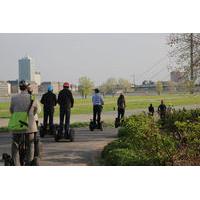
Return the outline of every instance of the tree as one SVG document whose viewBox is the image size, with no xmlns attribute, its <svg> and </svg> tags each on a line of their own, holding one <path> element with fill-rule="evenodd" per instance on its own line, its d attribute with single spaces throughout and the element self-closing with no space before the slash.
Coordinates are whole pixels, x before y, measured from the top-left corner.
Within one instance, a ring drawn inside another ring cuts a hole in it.
<svg viewBox="0 0 200 200">
<path fill-rule="evenodd" d="M 185 33 L 183 34 L 170 34 L 169 38 L 168 43 L 171 47 L 170 56 L 171 57 L 175 58 L 175 62 L 178 67 L 179 68 L 183 68 L 185 73 L 185 80 L 191 82 L 190 86 L 194 85 L 194 81 L 196 80 L 198 72 L 200 68 L 200 35 L 199 33 L 193 34 L 195 33 Z M 193 89 L 191 87 L 191 93 L 193 93 Z"/>
<path fill-rule="evenodd" d="M 83 98 L 87 98 L 88 95 L 91 94 L 92 90 L 93 86 L 94 88 L 94 83 L 87 77 L 80 77 L 79 80 L 79 84 L 78 89 L 80 93 Z"/>
<path fill-rule="evenodd" d="M 109 78 L 106 82 L 101 85 L 100 88 L 101 92 L 105 95 L 106 94 L 114 94 L 116 90 L 117 86 L 117 80 L 114 78 Z"/>
<path fill-rule="evenodd" d="M 157 81 L 156 86 L 156 90 L 158 95 L 160 95 L 162 93 L 163 89 L 163 85 L 161 81 Z"/>
<path fill-rule="evenodd" d="M 119 88 L 123 90 L 123 92 L 127 93 L 131 88 L 131 82 L 125 79 L 122 79 L 122 78 L 118 80 L 118 84 Z"/>
<path fill-rule="evenodd" d="M 175 86 L 174 82 L 172 81 L 168 81 L 168 85 L 169 93 L 174 93 L 176 89 Z"/>
</svg>

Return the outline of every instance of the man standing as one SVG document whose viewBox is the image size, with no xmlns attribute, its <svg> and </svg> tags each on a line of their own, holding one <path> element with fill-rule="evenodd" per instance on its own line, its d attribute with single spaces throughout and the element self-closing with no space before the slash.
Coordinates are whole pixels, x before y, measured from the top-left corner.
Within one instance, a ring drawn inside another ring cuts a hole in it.
<svg viewBox="0 0 200 200">
<path fill-rule="evenodd" d="M 8 125 L 9 129 L 13 132 L 12 144 L 11 151 L 13 161 L 15 166 L 19 166 L 21 165 L 20 160 L 19 149 L 19 145 L 23 140 L 24 134 L 26 134 L 25 136 L 28 143 L 27 146 L 27 152 L 26 153 L 28 157 L 27 158 L 27 166 L 33 159 L 34 143 L 32 143 L 32 139 L 33 139 L 32 135 L 28 135 L 28 120 L 27 122 L 28 117 L 28 113 L 31 106 L 31 100 L 30 96 L 27 91 L 27 88 L 28 84 L 24 81 L 20 81 L 19 86 L 20 89 L 20 93 L 16 95 L 11 98 L 10 110 L 11 114 L 12 115 Z"/>
<path fill-rule="evenodd" d="M 63 90 L 60 91 L 58 97 L 58 103 L 60 107 L 60 131 L 61 135 L 63 132 L 64 118 L 65 120 L 65 138 L 68 138 L 69 136 L 70 120 L 71 108 L 73 108 L 74 103 L 74 99 L 72 93 L 69 89 L 70 84 L 67 82 L 66 81 L 63 85 Z"/>
<path fill-rule="evenodd" d="M 57 102 L 57 98 L 55 94 L 53 92 L 53 88 L 50 84 L 48 87 L 48 92 L 43 95 L 41 99 L 41 104 L 43 104 L 44 117 L 43 119 L 44 131 L 48 130 L 47 129 L 47 124 L 49 118 L 49 126 L 51 133 L 54 129 L 54 119 L 53 121 L 54 115 L 54 107 L 56 106 Z"/>
<path fill-rule="evenodd" d="M 166 105 L 165 105 L 163 100 L 161 100 L 161 103 L 158 108 L 158 112 L 160 116 L 160 119 L 164 120 L 165 119 L 166 111 L 167 107 L 166 109 Z"/>
<path fill-rule="evenodd" d="M 99 89 L 96 88 L 95 90 L 95 94 L 92 96 L 93 108 L 93 122 L 96 126 L 96 121 L 98 125 L 98 128 L 100 128 L 101 118 L 101 114 L 104 103 L 102 96 L 100 94 Z"/>
</svg>

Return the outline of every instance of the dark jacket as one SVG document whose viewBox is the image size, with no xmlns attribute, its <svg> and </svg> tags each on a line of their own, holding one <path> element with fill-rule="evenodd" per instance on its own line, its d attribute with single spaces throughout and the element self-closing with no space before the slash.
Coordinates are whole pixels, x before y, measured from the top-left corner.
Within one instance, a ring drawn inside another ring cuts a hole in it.
<svg viewBox="0 0 200 200">
<path fill-rule="evenodd" d="M 44 105 L 44 109 L 51 110 L 55 108 L 53 107 L 55 107 L 57 103 L 57 99 L 56 95 L 52 92 L 48 92 L 44 94 L 41 99 L 41 103 Z"/>
<path fill-rule="evenodd" d="M 160 104 L 158 108 L 158 111 L 161 112 L 166 112 L 166 108 L 165 104 Z"/>
<path fill-rule="evenodd" d="M 120 98 L 120 96 L 117 101 L 117 104 L 118 108 L 123 109 L 125 109 L 126 105 L 125 99 L 124 98 Z"/>
<path fill-rule="evenodd" d="M 64 89 L 60 91 L 58 97 L 58 104 L 60 105 L 60 109 L 61 108 L 69 109 L 73 107 L 74 103 L 74 99 L 72 93 L 69 89 Z"/>
</svg>

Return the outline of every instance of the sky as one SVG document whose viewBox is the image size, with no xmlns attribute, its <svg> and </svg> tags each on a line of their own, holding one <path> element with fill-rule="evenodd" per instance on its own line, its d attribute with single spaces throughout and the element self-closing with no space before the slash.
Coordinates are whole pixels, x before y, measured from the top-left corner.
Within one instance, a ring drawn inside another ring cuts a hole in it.
<svg viewBox="0 0 200 200">
<path fill-rule="evenodd" d="M 42 81 L 67 81 L 76 84 L 80 76 L 86 76 L 93 80 L 96 85 L 100 85 L 110 77 L 127 79 L 138 84 L 147 79 L 155 81 L 160 80 L 169 80 L 169 73 L 168 68 L 169 64 L 167 40 L 168 34 L 133 34 L 115 34 L 117 33 L 109 34 L 108 33 L 102 34 L 85 34 L 78 33 L 52 34 L 13 34 L 15 33 L 5 34 L 0 33 L 0 80 L 14 80 L 18 78 L 18 59 L 27 55 L 33 58 L 35 64 L 42 75 Z"/>
</svg>

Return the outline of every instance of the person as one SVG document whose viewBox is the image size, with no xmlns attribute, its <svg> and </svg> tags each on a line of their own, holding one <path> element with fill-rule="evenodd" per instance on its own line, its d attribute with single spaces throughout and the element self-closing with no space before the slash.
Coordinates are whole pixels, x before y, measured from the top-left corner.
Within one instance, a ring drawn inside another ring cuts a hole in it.
<svg viewBox="0 0 200 200">
<path fill-rule="evenodd" d="M 150 104 L 149 108 L 148 106 L 149 115 L 153 116 L 154 114 L 154 108 L 152 104 Z"/>
<path fill-rule="evenodd" d="M 53 88 L 50 84 L 48 87 L 48 89 L 47 93 L 44 94 L 41 99 L 41 104 L 43 104 L 43 108 L 44 116 L 43 121 L 44 131 L 48 130 L 47 129 L 48 120 L 49 118 L 49 127 L 50 131 L 53 131 L 54 129 L 54 107 L 56 106 L 57 102 L 57 98 L 55 94 L 53 92 Z"/>
<path fill-rule="evenodd" d="M 118 111 L 118 119 L 120 120 L 124 117 L 126 104 L 124 95 L 121 93 L 117 101 Z"/>
<path fill-rule="evenodd" d="M 35 157 L 39 157 L 40 155 L 39 142 L 40 144 L 39 138 L 37 132 L 38 134 L 39 119 L 38 115 L 41 111 L 41 107 L 38 101 L 33 93 L 33 90 L 30 84 L 27 88 L 29 94 L 32 102 L 31 101 L 32 107 L 31 105 L 28 115 L 29 113 L 28 120 L 28 125 L 29 125 L 28 129 L 29 135 L 34 143 L 34 150 L 33 152 L 32 150 L 31 158 L 37 156 Z M 34 151 L 34 155 L 33 154 Z"/>
<path fill-rule="evenodd" d="M 95 89 L 95 93 L 92 97 L 93 109 L 93 122 L 96 126 L 97 124 L 100 129 L 101 117 L 101 113 L 103 108 L 104 102 L 102 96 L 101 97 L 100 92 L 98 88 Z"/>
<path fill-rule="evenodd" d="M 32 103 L 30 96 L 27 91 L 27 88 L 28 84 L 24 81 L 23 80 L 19 82 L 20 93 L 16 95 L 11 98 L 10 108 L 11 118 L 9 122 L 9 129 L 12 130 L 13 135 L 12 140 L 11 152 L 13 161 L 15 166 L 19 166 L 22 164 L 20 160 L 19 150 L 19 146 L 21 142 L 22 142 L 24 138 L 24 133 L 27 147 L 26 145 L 26 151 L 27 149 L 26 156 L 26 165 L 29 165 L 33 159 L 34 155 L 34 150 L 33 135 L 28 133 L 30 133 L 28 121 L 28 119 L 26 123 L 26 118 L 28 118 L 28 113 L 32 112 L 31 111 L 31 108 L 36 111 L 37 109 Z"/>
<path fill-rule="evenodd" d="M 63 90 L 60 91 L 58 97 L 58 103 L 60 107 L 60 133 L 63 133 L 63 126 L 65 126 L 65 133 L 64 135 L 66 139 L 67 138 L 69 137 L 70 122 L 71 108 L 73 108 L 74 104 L 74 99 L 72 93 L 69 88 L 70 86 L 71 85 L 67 82 L 66 81 L 63 85 Z M 64 124 L 64 118 L 65 120 L 65 125 Z"/>
<path fill-rule="evenodd" d="M 163 100 L 161 100 L 161 103 L 158 108 L 158 112 L 160 116 L 160 119 L 165 119 L 166 111 L 167 107 L 166 109 L 166 105 L 165 105 Z"/>
</svg>

